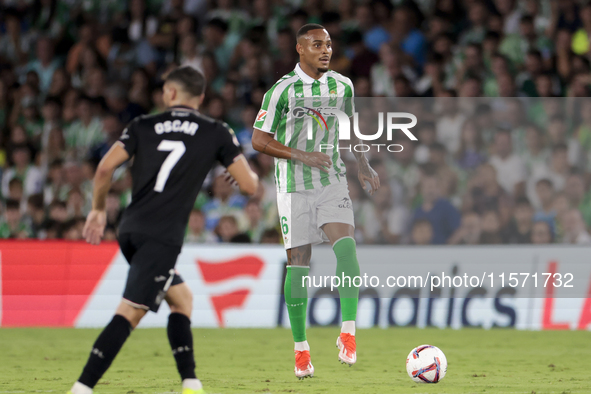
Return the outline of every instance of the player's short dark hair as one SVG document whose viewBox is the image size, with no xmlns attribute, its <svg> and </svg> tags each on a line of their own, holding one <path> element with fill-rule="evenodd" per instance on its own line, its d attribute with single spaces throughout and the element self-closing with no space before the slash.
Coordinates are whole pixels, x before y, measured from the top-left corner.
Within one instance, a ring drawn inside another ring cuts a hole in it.
<svg viewBox="0 0 591 394">
<path fill-rule="evenodd" d="M 203 74 L 195 68 L 186 66 L 178 68 L 169 73 L 165 81 L 168 82 L 175 82 L 180 84 L 185 91 L 193 96 L 200 96 L 204 91 L 206 82 Z"/>
<path fill-rule="evenodd" d="M 322 25 L 314 23 L 310 23 L 302 26 L 298 31 L 296 35 L 297 40 L 309 32 L 309 31 L 313 30 L 326 29 Z"/>
</svg>

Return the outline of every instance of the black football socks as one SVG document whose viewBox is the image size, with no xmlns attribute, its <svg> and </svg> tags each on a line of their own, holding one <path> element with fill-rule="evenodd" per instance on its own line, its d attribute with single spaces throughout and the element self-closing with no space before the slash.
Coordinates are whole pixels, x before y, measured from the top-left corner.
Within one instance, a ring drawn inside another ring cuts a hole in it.
<svg viewBox="0 0 591 394">
<path fill-rule="evenodd" d="M 186 315 L 179 313 L 170 313 L 168 323 L 167 332 L 172 352 L 176 362 L 178 370 L 182 380 L 189 379 L 196 379 L 195 370 L 196 366 L 194 358 L 193 345 L 193 339 L 191 329 L 191 321 Z"/>
<path fill-rule="evenodd" d="M 129 321 L 121 315 L 115 315 L 111 321 L 104 329 L 95 342 L 88 360 L 78 381 L 83 384 L 91 388 L 95 386 L 99 380 L 107 370 L 129 336 L 132 330 L 132 327 Z"/>
</svg>

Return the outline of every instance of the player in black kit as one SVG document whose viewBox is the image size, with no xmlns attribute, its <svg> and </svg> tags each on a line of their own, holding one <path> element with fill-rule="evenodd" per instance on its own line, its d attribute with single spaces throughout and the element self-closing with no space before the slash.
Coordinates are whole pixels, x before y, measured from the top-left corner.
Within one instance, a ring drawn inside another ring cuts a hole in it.
<svg viewBox="0 0 591 394">
<path fill-rule="evenodd" d="M 74 394 L 91 394 L 94 386 L 106 371 L 130 334 L 149 309 L 156 313 L 162 300 L 166 300 L 171 310 L 167 330 L 170 345 L 182 380 L 183 394 L 204 394 L 201 382 L 196 378 L 191 327 L 192 293 L 174 269 L 177 257 L 181 249 L 189 215 L 206 175 L 217 161 L 224 165 L 244 193 L 254 194 L 258 185 L 258 177 L 250 168 L 240 149 L 233 132 L 225 124 L 199 114 L 197 109 L 203 98 L 205 80 L 201 73 L 189 66 L 173 70 L 167 77 L 163 89 L 163 98 L 168 109 L 161 114 L 139 117 L 132 121 L 98 166 L 94 180 L 93 208 L 88 216 L 83 233 L 88 243 L 99 244 L 106 224 L 105 203 L 114 170 L 125 161 L 133 157 L 131 171 L 133 184 L 132 201 L 123 214 L 119 228 L 119 242 L 121 250 L 130 265 L 127 281 L 122 300 L 112 320 L 98 337 L 80 377 L 69 393 Z"/>
</svg>

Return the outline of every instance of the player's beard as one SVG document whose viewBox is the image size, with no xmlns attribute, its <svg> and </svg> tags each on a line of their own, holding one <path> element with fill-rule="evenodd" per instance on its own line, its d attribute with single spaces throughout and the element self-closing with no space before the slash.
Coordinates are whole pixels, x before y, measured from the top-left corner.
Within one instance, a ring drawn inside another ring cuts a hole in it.
<svg viewBox="0 0 591 394">
<path fill-rule="evenodd" d="M 328 67 L 318 67 L 318 69 L 317 70 L 322 73 L 326 73 L 329 69 Z"/>
</svg>

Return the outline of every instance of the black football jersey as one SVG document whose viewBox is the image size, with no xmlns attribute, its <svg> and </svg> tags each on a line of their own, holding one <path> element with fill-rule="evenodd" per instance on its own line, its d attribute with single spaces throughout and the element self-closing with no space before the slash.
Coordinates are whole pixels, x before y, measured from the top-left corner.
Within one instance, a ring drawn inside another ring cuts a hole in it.
<svg viewBox="0 0 591 394">
<path fill-rule="evenodd" d="M 169 244 L 182 245 L 189 215 L 206 176 L 215 163 L 219 162 L 226 167 L 232 164 L 240 152 L 239 144 L 232 130 L 225 124 L 202 115 L 189 107 L 175 106 L 160 114 L 139 117 L 133 120 L 124 131 L 119 141 L 134 160 L 131 167 L 132 183 L 132 201 L 123 213 L 119 229 L 120 233 L 139 232 Z"/>
</svg>

